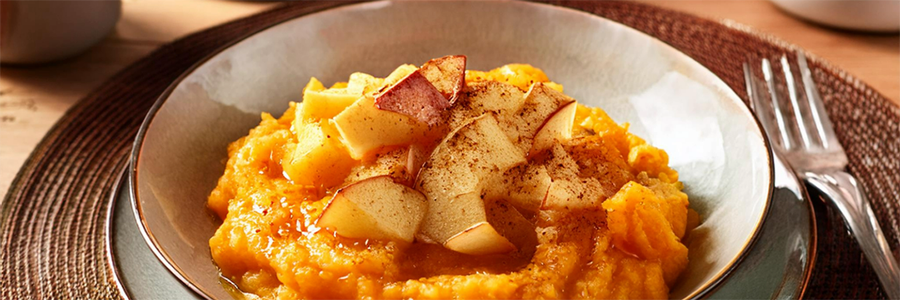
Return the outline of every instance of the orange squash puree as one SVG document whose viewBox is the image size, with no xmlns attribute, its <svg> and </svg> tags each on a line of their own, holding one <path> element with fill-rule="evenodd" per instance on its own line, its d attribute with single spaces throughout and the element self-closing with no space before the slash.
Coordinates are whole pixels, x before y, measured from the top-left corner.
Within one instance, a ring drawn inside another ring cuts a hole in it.
<svg viewBox="0 0 900 300">
<path fill-rule="evenodd" d="M 538 240 L 537 247 L 503 255 L 473 256 L 457 253 L 433 244 L 347 239 L 316 228 L 315 221 L 349 169 L 367 168 L 371 161 L 357 161 L 345 155 L 325 154 L 307 170 L 341 168 L 341 175 L 313 174 L 308 176 L 338 176 L 327 180 L 333 185 L 305 185 L 290 181 L 281 165 L 300 141 L 292 129 L 296 111 L 303 106 L 293 103 L 280 119 L 263 112 L 260 124 L 228 147 L 228 160 L 225 171 L 208 198 L 208 206 L 223 222 L 209 242 L 212 256 L 224 276 L 234 282 L 246 295 L 265 299 L 414 298 L 432 299 L 455 298 L 499 299 L 504 298 L 594 299 L 603 298 L 667 298 L 669 289 L 687 265 L 687 249 L 681 240 L 688 229 L 688 196 L 683 193 L 677 172 L 669 167 L 667 154 L 626 131 L 628 125 L 618 125 L 599 108 L 577 107 L 574 138 L 563 145 L 587 156 L 578 162 L 586 164 L 599 157 L 625 171 L 624 183 L 617 192 L 594 209 L 566 211 L 542 210 L 533 216 Z M 533 81 L 550 82 L 542 71 L 527 65 L 508 65 L 489 72 L 468 71 L 467 81 L 493 80 L 509 83 L 526 91 Z M 334 144 L 334 151 L 344 151 L 339 144 Z M 346 89 L 347 84 L 339 83 L 334 87 Z M 562 90 L 562 86 L 551 82 L 555 89 Z"/>
</svg>

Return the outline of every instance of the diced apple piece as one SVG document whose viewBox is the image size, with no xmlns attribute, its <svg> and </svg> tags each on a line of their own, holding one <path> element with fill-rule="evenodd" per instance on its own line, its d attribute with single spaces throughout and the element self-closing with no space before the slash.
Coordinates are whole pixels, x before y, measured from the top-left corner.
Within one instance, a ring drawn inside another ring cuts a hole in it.
<svg viewBox="0 0 900 300">
<path fill-rule="evenodd" d="M 430 60 L 424 64 L 419 70 L 437 89 L 451 104 L 456 101 L 459 93 L 463 88 L 465 84 L 466 56 L 462 55 L 453 55 Z"/>
<path fill-rule="evenodd" d="M 379 176 L 360 181 L 340 189 L 333 197 L 323 210 L 322 214 L 317 221 L 316 226 L 334 231 L 338 235 L 350 238 L 383 239 L 412 242 L 415 234 L 418 230 L 427 209 L 427 203 L 425 197 L 419 192 L 401 184 L 395 183 L 390 176 Z"/>
<path fill-rule="evenodd" d="M 556 143 L 542 153 L 538 158 L 547 169 L 548 173 L 553 180 L 549 188 L 547 197 L 542 205 L 541 209 L 597 209 L 604 200 L 613 195 L 626 183 L 634 178 L 620 154 L 612 148 L 604 144 L 602 137 L 592 136 L 572 139 L 564 145 Z"/>
<path fill-rule="evenodd" d="M 419 71 L 414 71 L 392 86 L 389 87 L 381 93 L 375 96 L 375 106 L 380 109 L 404 114 L 413 117 L 423 123 L 433 126 L 443 122 L 445 110 L 450 107 L 450 103 Z"/>
<path fill-rule="evenodd" d="M 515 114 L 522 106 L 524 99 L 523 93 L 516 87 L 508 84 L 492 81 L 485 81 L 481 82 L 474 82 L 467 85 L 456 102 L 449 110 L 448 125 L 451 130 L 455 129 L 467 123 L 470 119 L 478 117 L 487 113 L 493 113 L 504 131 L 511 140 L 515 141 L 517 135 Z"/>
<path fill-rule="evenodd" d="M 393 71 L 386 77 L 384 79 L 382 90 L 395 84 L 408 75 L 413 72 L 419 69 L 417 66 L 410 64 L 405 64 L 398 67 Z"/>
<path fill-rule="evenodd" d="M 377 78 L 369 74 L 358 72 L 351 74 L 346 89 L 349 93 L 353 94 L 370 96 L 377 92 L 379 88 L 383 85 L 385 79 Z"/>
<path fill-rule="evenodd" d="M 594 178 L 583 178 L 581 175 L 581 168 L 578 163 L 566 150 L 561 144 L 554 144 L 547 150 L 544 164 L 552 180 L 548 188 L 546 196 L 542 202 L 541 209 L 546 210 L 550 209 L 559 210 L 587 208 L 593 206 L 598 206 L 601 200 L 605 199 L 599 190 L 599 182 Z"/>
<path fill-rule="evenodd" d="M 507 138 L 491 113 L 472 120 L 452 133 L 437 146 L 419 172 L 416 182 L 416 189 L 423 192 L 428 199 L 430 207 L 422 227 L 421 234 L 438 243 L 445 243 L 449 238 L 462 232 L 480 222 L 486 221 L 483 202 L 480 197 L 481 191 L 481 183 L 496 173 L 502 173 L 511 167 L 525 162 L 525 157 Z M 458 197 L 469 193 L 475 193 L 478 197 Z"/>
<path fill-rule="evenodd" d="M 417 235 L 417 239 L 427 243 L 444 244 L 453 236 L 481 222 L 486 222 L 486 218 L 484 206 L 484 202 L 477 192 L 468 193 L 454 196 L 450 199 L 437 199 L 431 196 L 420 188 L 415 188 L 425 194 L 429 207 L 420 229 Z"/>
<path fill-rule="evenodd" d="M 549 187 L 545 197 L 541 205 L 541 209 L 545 210 L 554 209 L 577 209 L 586 208 L 592 203 L 583 198 L 582 187 L 571 181 L 562 179 L 558 179 L 553 181 Z"/>
<path fill-rule="evenodd" d="M 541 82 L 533 83 L 525 96 L 524 102 L 519 111 L 515 114 L 519 120 L 516 124 L 519 138 L 516 144 L 524 151 L 528 151 L 531 147 L 533 138 L 538 130 L 552 114 L 565 105 L 576 101 L 575 100 Z"/>
<path fill-rule="evenodd" d="M 599 185 L 590 189 L 598 193 L 605 198 L 610 197 L 616 193 L 624 184 L 635 179 L 634 174 L 631 168 L 625 160 L 625 157 L 609 144 L 608 140 L 601 136 L 593 135 L 594 136 L 580 137 L 571 139 L 563 147 L 572 160 L 576 161 L 579 168 L 579 176 L 587 178 L 595 178 Z M 554 178 L 553 172 L 550 172 L 552 178 Z"/>
<path fill-rule="evenodd" d="M 541 210 L 565 210 L 588 209 L 599 209 L 602 202 L 608 198 L 598 191 L 601 187 L 599 181 L 594 178 L 581 178 L 574 180 L 559 179 L 552 182 L 541 205 Z"/>
<path fill-rule="evenodd" d="M 541 123 L 560 108 L 575 101 L 575 100 L 560 92 L 548 87 L 546 83 L 535 82 L 526 94 L 522 108 L 520 112 L 524 121 L 532 127 L 531 133 L 536 132 Z"/>
<path fill-rule="evenodd" d="M 359 99 L 362 94 L 357 94 L 351 93 L 345 89 L 325 89 L 321 82 L 319 82 L 316 78 L 312 78 L 303 91 L 303 101 L 296 113 L 296 118 L 299 119 L 313 121 L 330 118 L 335 116 Z"/>
<path fill-rule="evenodd" d="M 343 185 L 349 185 L 359 181 L 378 176 L 390 176 L 395 182 L 411 184 L 413 177 L 407 168 L 408 157 L 410 152 L 409 148 L 400 148 L 389 151 L 377 153 L 371 160 L 364 161 L 363 163 L 353 167 L 349 174 L 345 179 Z"/>
<path fill-rule="evenodd" d="M 524 164 L 511 168 L 503 173 L 493 177 L 485 184 L 484 197 L 485 201 L 496 200 L 504 200 L 518 208 L 526 211 L 535 212 L 539 210 L 552 181 L 545 167 L 541 165 L 531 164 Z"/>
<path fill-rule="evenodd" d="M 533 253 L 538 242 L 537 237 L 535 224 L 527 219 L 515 208 L 505 201 L 501 200 L 492 201 L 485 199 L 485 205 L 486 215 L 489 223 L 497 232 L 515 246 L 521 252 L 530 252 L 525 255 L 528 256 Z"/>
<path fill-rule="evenodd" d="M 558 140 L 567 140 L 571 138 L 577 103 L 573 102 L 560 108 L 546 119 L 544 123 L 534 135 L 532 146 L 528 156 L 530 156 L 549 148 Z"/>
<path fill-rule="evenodd" d="M 487 222 L 479 222 L 457 234 L 449 238 L 444 245 L 445 248 L 458 252 L 473 255 L 481 255 L 505 253 L 515 251 L 516 247 L 499 233 Z"/>
<path fill-rule="evenodd" d="M 286 175 L 297 184 L 313 186 L 332 186 L 341 183 L 355 163 L 341 143 L 338 136 L 328 133 L 331 125 L 326 122 L 308 122 L 301 120 L 295 120 L 292 127 L 298 142 L 291 151 L 286 153 L 282 161 L 282 167 Z"/>
<path fill-rule="evenodd" d="M 374 106 L 374 99 L 365 96 L 335 117 L 334 121 L 353 159 L 361 159 L 370 152 L 385 146 L 406 145 L 423 138 L 429 130 L 427 125 L 417 121 L 413 118 L 403 114 L 379 109 Z"/>
<path fill-rule="evenodd" d="M 491 177 L 493 173 L 501 173 L 516 165 L 525 163 L 524 155 L 506 138 L 501 128 L 492 114 L 486 114 L 480 117 L 472 119 L 466 124 L 450 134 L 432 151 L 431 155 L 422 168 L 417 178 L 417 186 L 430 197 L 449 199 L 454 196 L 476 191 L 479 187 L 481 182 Z"/>
<path fill-rule="evenodd" d="M 408 149 L 407 164 L 407 171 L 411 178 L 416 178 L 419 171 L 428 158 L 430 153 L 424 145 L 416 143 L 417 144 L 411 144 Z"/>
<path fill-rule="evenodd" d="M 304 88 L 303 91 L 305 93 L 310 91 L 315 92 L 319 92 L 325 90 L 324 84 L 316 78 L 311 76 L 310 80 Z"/>
</svg>

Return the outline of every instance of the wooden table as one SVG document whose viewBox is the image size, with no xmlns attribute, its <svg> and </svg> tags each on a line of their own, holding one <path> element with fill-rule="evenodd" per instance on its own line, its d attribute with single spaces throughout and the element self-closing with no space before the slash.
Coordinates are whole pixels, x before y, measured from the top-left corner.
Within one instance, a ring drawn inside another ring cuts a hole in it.
<svg viewBox="0 0 900 300">
<path fill-rule="evenodd" d="M 0 199 L 5 195 L 18 170 L 35 146 L 54 123 L 73 104 L 117 72 L 162 45 L 187 34 L 201 29 L 277 6 L 277 3 L 221 1 L 166 1 L 124 0 L 122 16 L 115 29 L 107 38 L 84 54 L 70 60 L 55 64 L 33 67 L 0 67 Z M 831 62 L 863 80 L 894 101 L 900 100 L 900 36 L 863 34 L 827 29 L 794 19 L 786 15 L 764 0 L 723 1 L 663 1 L 655 0 L 650 3 L 715 19 L 730 19 L 796 44 Z"/>
</svg>

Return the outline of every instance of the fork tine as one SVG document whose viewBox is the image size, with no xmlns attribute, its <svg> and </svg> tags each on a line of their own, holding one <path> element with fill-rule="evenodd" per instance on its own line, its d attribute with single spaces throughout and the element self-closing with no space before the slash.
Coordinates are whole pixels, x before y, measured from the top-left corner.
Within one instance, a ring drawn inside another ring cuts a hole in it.
<svg viewBox="0 0 900 300">
<path fill-rule="evenodd" d="M 757 113 L 757 108 L 759 100 L 757 94 L 758 90 L 749 65 L 745 62 L 743 65 L 743 69 L 745 80 L 745 85 L 747 89 L 748 98 L 750 99 L 750 109 Z"/>
<path fill-rule="evenodd" d="M 774 142 L 776 138 L 781 136 L 780 132 L 772 122 L 771 116 L 774 114 L 771 102 L 767 102 L 765 98 L 760 92 L 759 81 L 754 75 L 754 67 L 748 63 L 744 63 L 743 66 L 747 91 L 750 101 L 750 105 L 757 117 L 770 140 L 771 140 L 773 147 L 779 147 L 782 145 L 778 142 Z"/>
<path fill-rule="evenodd" d="M 829 150 L 838 149 L 844 151 L 837 139 L 830 120 L 825 110 L 824 105 L 817 90 L 809 68 L 807 62 L 805 55 L 802 51 L 798 50 L 796 52 L 798 64 L 806 96 L 808 103 L 818 136 L 823 148 Z"/>
<path fill-rule="evenodd" d="M 793 109 L 793 113 L 795 122 L 798 127 L 798 130 L 805 149 L 810 149 L 813 145 L 810 138 L 810 133 L 807 127 L 806 119 L 804 116 L 804 112 L 809 108 L 801 107 L 797 95 L 797 90 L 794 76 L 786 56 L 782 55 L 780 60 L 789 98 Z"/>
<path fill-rule="evenodd" d="M 767 88 L 776 120 L 777 125 L 783 148 L 790 151 L 794 146 L 792 141 L 792 137 L 791 133 L 787 127 L 785 121 L 785 115 L 782 110 L 775 88 L 775 80 L 770 62 L 766 57 L 762 61 L 762 69 Z"/>
</svg>

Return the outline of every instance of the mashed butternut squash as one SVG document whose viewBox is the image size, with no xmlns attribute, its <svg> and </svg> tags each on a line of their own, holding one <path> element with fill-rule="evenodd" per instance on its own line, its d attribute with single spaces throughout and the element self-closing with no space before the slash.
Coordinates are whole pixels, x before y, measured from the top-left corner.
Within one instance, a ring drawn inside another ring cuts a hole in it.
<svg viewBox="0 0 900 300">
<path fill-rule="evenodd" d="M 376 298 L 397 299 L 490 299 L 523 298 L 535 299 L 664 298 L 688 262 L 687 249 L 682 241 L 688 229 L 688 198 L 678 180 L 678 173 L 669 167 L 666 152 L 627 132 L 628 124 L 618 125 L 601 109 L 578 105 L 571 139 L 563 141 L 553 150 L 568 153 L 576 165 L 570 177 L 595 180 L 610 193 L 584 193 L 598 199 L 594 206 L 576 209 L 546 209 L 523 213 L 534 225 L 536 245 L 510 253 L 474 256 L 455 252 L 434 243 L 349 239 L 314 226 L 327 202 L 338 188 L 373 174 L 387 174 L 412 182 L 405 166 L 406 152 L 398 147 L 385 147 L 364 158 L 353 159 L 331 120 L 360 96 L 379 92 L 371 87 L 392 84 L 416 69 L 406 64 L 384 80 L 357 72 L 348 83 L 338 83 L 328 90 L 314 78 L 306 88 L 303 103 L 292 103 L 280 119 L 263 112 L 260 124 L 228 147 L 227 168 L 208 198 L 208 206 L 223 222 L 209 242 L 212 256 L 224 276 L 249 297 L 268 299 L 372 299 Z M 481 81 L 496 81 L 513 85 L 525 93 L 536 81 L 562 92 L 562 86 L 551 82 L 542 71 L 529 65 L 507 65 L 489 72 L 468 71 L 465 76 L 468 86 Z M 563 172 L 547 167 L 551 175 Z"/>
</svg>

